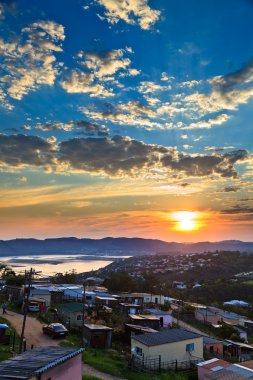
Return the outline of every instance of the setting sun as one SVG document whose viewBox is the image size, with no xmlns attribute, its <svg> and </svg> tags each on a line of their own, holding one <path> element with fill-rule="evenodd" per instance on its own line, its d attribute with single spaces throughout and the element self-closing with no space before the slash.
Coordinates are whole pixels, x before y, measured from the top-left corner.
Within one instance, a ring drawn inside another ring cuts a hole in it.
<svg viewBox="0 0 253 380">
<path fill-rule="evenodd" d="M 195 212 L 184 211 L 180 211 L 172 214 L 173 218 L 177 221 L 177 223 L 175 227 L 176 230 L 187 231 L 189 231 L 197 229 L 197 223 L 196 219 L 197 215 Z"/>
</svg>

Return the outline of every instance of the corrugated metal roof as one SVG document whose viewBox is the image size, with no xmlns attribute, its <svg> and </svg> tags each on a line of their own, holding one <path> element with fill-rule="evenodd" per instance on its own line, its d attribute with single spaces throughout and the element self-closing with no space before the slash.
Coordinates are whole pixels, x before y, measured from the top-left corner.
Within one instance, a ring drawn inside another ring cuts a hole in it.
<svg viewBox="0 0 253 380">
<path fill-rule="evenodd" d="M 44 373 L 49 369 L 54 367 L 64 362 L 69 359 L 82 353 L 83 349 L 57 347 L 53 346 L 43 346 L 16 356 L 0 363 L 0 380 L 15 378 L 20 379 L 28 379 L 32 376 Z"/>
<path fill-rule="evenodd" d="M 169 313 L 158 309 L 146 309 L 142 311 L 144 312 L 143 313 L 151 314 L 159 316 L 163 316 L 168 315 L 166 316 L 170 315 Z"/>
<path fill-rule="evenodd" d="M 135 340 L 148 346 L 153 346 L 160 345 L 168 343 L 178 342 L 184 340 L 188 340 L 202 337 L 202 336 L 193 332 L 187 330 L 181 329 L 167 329 L 169 330 L 165 330 L 155 333 L 147 334 L 136 336 L 134 338 Z"/>
<path fill-rule="evenodd" d="M 69 312 L 79 312 L 83 310 L 83 305 L 82 303 L 74 302 L 69 302 L 71 303 L 66 303 L 58 305 L 58 308 L 64 311 Z"/>
</svg>

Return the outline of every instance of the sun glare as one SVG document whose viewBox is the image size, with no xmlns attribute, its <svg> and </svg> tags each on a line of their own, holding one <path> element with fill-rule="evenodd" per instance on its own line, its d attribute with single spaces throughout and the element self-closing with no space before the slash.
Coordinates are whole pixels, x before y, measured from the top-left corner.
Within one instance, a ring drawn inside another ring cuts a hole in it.
<svg viewBox="0 0 253 380">
<path fill-rule="evenodd" d="M 196 230 L 198 226 L 196 219 L 197 215 L 195 212 L 183 211 L 179 211 L 172 214 L 173 219 L 175 219 L 177 223 L 176 224 L 175 229 L 181 231 L 189 231 Z"/>
</svg>

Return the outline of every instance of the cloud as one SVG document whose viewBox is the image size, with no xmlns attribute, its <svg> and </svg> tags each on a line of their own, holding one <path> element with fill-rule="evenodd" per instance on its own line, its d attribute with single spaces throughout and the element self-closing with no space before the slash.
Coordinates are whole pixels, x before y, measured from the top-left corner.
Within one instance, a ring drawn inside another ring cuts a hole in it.
<svg viewBox="0 0 253 380">
<path fill-rule="evenodd" d="M 253 60 L 250 60 L 249 62 L 242 66 L 242 68 L 232 73 L 211 78 L 205 84 L 211 86 L 208 93 L 200 93 L 198 92 L 185 96 L 182 100 L 186 107 L 197 115 L 202 116 L 202 117 L 209 113 L 219 112 L 223 110 L 228 110 L 232 111 L 237 110 L 239 105 L 247 103 L 252 96 L 253 98 Z"/>
<path fill-rule="evenodd" d="M 27 182 L 28 178 L 24 176 L 20 176 L 22 177 L 18 177 L 18 180 L 21 182 Z"/>
<path fill-rule="evenodd" d="M 208 146 L 210 147 L 206 147 L 205 146 L 204 151 L 213 151 L 218 152 L 231 149 L 234 149 L 234 146 L 217 147 L 213 146 Z"/>
<path fill-rule="evenodd" d="M 129 58 L 124 58 L 124 49 L 117 49 L 119 50 L 96 51 L 92 51 L 84 53 L 80 52 L 85 56 L 85 61 L 83 64 L 86 68 L 92 71 L 96 77 L 101 79 L 105 76 L 110 76 L 116 74 L 120 70 L 125 70 L 130 65 L 131 61 Z"/>
<path fill-rule="evenodd" d="M 150 81 L 144 81 L 140 82 L 140 85 L 137 90 L 142 94 L 151 94 L 155 92 L 162 91 L 170 90 L 171 89 L 171 85 L 160 85 L 154 82 Z"/>
<path fill-rule="evenodd" d="M 7 136 L 0 133 L 0 161 L 1 165 L 7 165 L 11 167 L 20 167 L 29 165 L 34 166 L 38 166 L 45 167 L 54 164 L 54 152 L 51 144 L 45 140 L 37 136 L 15 135 Z"/>
<path fill-rule="evenodd" d="M 232 186 L 228 186 L 224 188 L 223 191 L 223 192 L 227 193 L 228 192 L 238 192 L 240 189 L 238 187 Z"/>
<path fill-rule="evenodd" d="M 222 213 L 227 214 L 249 214 L 253 213 L 253 209 L 252 207 L 248 207 L 237 205 L 236 204 L 233 208 L 229 209 L 227 209 L 221 210 Z"/>
<path fill-rule="evenodd" d="M 160 16 L 160 11 L 152 9 L 148 4 L 148 0 L 111 0 L 98 0 L 95 2 L 106 9 L 102 16 L 98 15 L 101 20 L 105 19 L 111 24 L 117 24 L 121 20 L 122 20 L 131 25 L 139 25 L 141 29 L 147 30 L 151 28 L 158 20 Z"/>
<path fill-rule="evenodd" d="M 195 177 L 209 176 L 214 174 L 218 174 L 222 177 L 228 177 L 237 178 L 237 173 L 233 165 L 237 162 L 244 161 L 247 157 L 247 151 L 243 150 L 238 150 L 233 152 L 223 154 L 201 155 L 184 155 L 180 153 L 175 157 L 175 155 L 168 154 L 163 156 L 161 160 L 164 166 L 172 170 L 185 172 L 189 176 L 197 176 Z"/>
<path fill-rule="evenodd" d="M 94 78 L 95 78 L 93 74 L 83 72 L 77 69 L 71 71 L 66 77 L 66 79 L 61 81 L 62 87 L 69 93 L 88 93 L 92 97 L 101 97 L 101 98 L 113 96 L 114 95 L 112 89 L 107 90 L 103 85 L 98 83 L 94 83 Z"/>
<path fill-rule="evenodd" d="M 149 107 L 145 105 L 139 101 L 129 101 L 129 102 L 116 105 L 115 106 L 109 103 L 105 104 L 104 105 L 105 110 L 102 112 L 94 110 L 90 110 L 84 107 L 81 107 L 80 110 L 88 117 L 94 120 L 100 120 L 109 121 L 116 124 L 120 125 L 124 125 L 137 126 L 147 129 L 162 128 L 162 124 L 153 120 L 156 116 L 155 112 Z"/>
<path fill-rule="evenodd" d="M 28 166 L 42 167 L 48 170 L 71 172 L 75 170 L 89 173 L 93 175 L 106 175 L 112 177 L 126 177 L 137 176 L 140 178 L 159 176 L 163 178 L 170 177 L 175 179 L 178 174 L 190 177 L 209 177 L 215 175 L 227 178 L 237 178 L 237 173 L 233 165 L 243 161 L 247 158 L 247 152 L 243 150 L 239 150 L 223 154 L 201 155 L 191 155 L 178 152 L 175 148 L 149 144 L 126 137 L 116 136 L 112 138 L 103 137 L 99 138 L 90 137 L 86 138 L 76 138 L 64 141 L 57 144 L 36 136 L 16 135 L 7 136 L 5 135 L 0 135 L 0 161 L 3 166 L 16 167 Z"/>
<path fill-rule="evenodd" d="M 181 129 L 185 130 L 190 129 L 195 129 L 199 128 L 204 129 L 209 129 L 213 127 L 215 125 L 220 125 L 227 121 L 229 118 L 230 120 L 230 116 L 226 114 L 221 114 L 213 118 L 206 120 L 202 120 L 198 122 L 192 123 L 187 126 L 183 126 Z"/>
<path fill-rule="evenodd" d="M 3 58 L 0 68 L 4 74 L 0 79 L 1 92 L 0 93 L 6 102 L 5 105 L 8 109 L 10 104 L 8 98 L 20 100 L 31 91 L 35 90 L 43 84 L 52 86 L 59 72 L 59 66 L 56 62 L 55 53 L 62 52 L 61 42 L 65 38 L 63 26 L 52 21 L 38 21 L 22 29 L 21 36 L 16 38 L 9 42 L 0 39 L 0 52 Z"/>
<path fill-rule="evenodd" d="M 80 68 L 69 71 L 65 73 L 65 77 L 61 82 L 62 87 L 69 93 L 87 93 L 92 97 L 107 97 L 114 96 L 112 85 L 122 87 L 116 78 L 127 76 L 137 76 L 140 72 L 133 68 L 129 68 L 131 61 L 125 54 L 132 54 L 131 48 L 127 47 L 124 49 L 97 51 L 86 51 L 88 52 L 80 51 L 76 56 L 77 62 L 81 69 Z"/>
<path fill-rule="evenodd" d="M 64 131 L 68 132 L 73 130 L 73 129 L 78 131 L 78 133 L 86 134 L 88 135 L 107 136 L 109 132 L 108 128 L 106 126 L 102 125 L 102 126 L 97 123 L 94 123 L 83 120 L 78 120 L 80 121 L 59 122 L 48 122 L 44 124 L 38 124 L 37 123 L 36 128 L 45 132 L 52 131 Z"/>
</svg>

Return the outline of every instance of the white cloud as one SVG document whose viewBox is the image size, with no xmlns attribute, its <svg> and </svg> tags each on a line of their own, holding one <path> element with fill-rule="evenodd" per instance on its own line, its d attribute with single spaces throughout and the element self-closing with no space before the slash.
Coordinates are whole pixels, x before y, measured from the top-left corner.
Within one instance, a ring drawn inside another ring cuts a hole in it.
<svg viewBox="0 0 253 380">
<path fill-rule="evenodd" d="M 59 72 L 59 66 L 56 62 L 55 53 L 62 51 L 61 43 L 64 39 L 64 27 L 52 21 L 40 21 L 29 25 L 28 27 L 22 29 L 22 35 L 9 43 L 0 38 L 0 52 L 3 58 L 0 68 L 6 73 L 0 80 L 1 87 L 5 97 L 9 97 L 16 100 L 20 100 L 31 91 L 37 89 L 40 85 L 44 84 L 52 86 Z"/>
<path fill-rule="evenodd" d="M 96 3 L 97 3 L 105 8 L 103 16 L 98 15 L 102 20 L 106 19 L 109 23 L 113 24 L 117 24 L 121 20 L 122 20 L 131 25 L 139 25 L 142 29 L 147 30 L 151 28 L 158 20 L 160 16 L 160 11 L 152 9 L 148 4 L 148 0 L 97 0 Z"/>
</svg>

